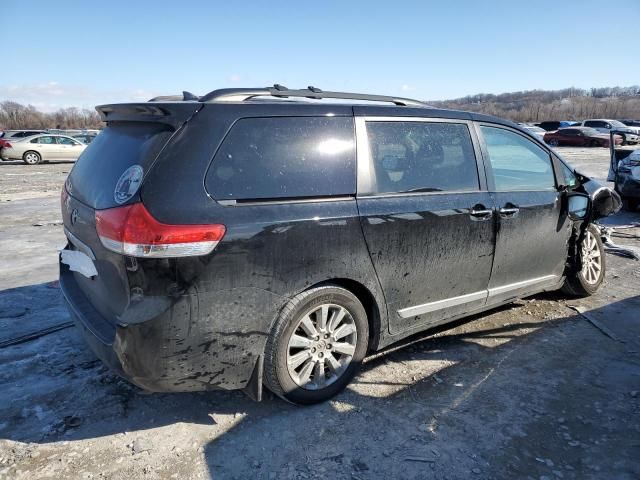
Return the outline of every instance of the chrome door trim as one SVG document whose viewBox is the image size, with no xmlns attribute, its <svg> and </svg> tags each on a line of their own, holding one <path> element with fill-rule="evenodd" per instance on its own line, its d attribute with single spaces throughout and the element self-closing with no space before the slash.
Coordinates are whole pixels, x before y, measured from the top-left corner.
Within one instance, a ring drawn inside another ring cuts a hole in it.
<svg viewBox="0 0 640 480">
<path fill-rule="evenodd" d="M 515 290 L 543 283 L 548 283 L 552 280 L 559 280 L 559 275 L 546 275 L 548 276 L 539 277 L 485 290 L 428 303 L 404 308 L 397 311 L 398 315 L 402 318 L 408 318 L 459 305 L 479 300 L 485 299 Z"/>
<path fill-rule="evenodd" d="M 485 290 L 476 292 L 446 299 L 406 308 L 396 311 L 401 318 L 408 318 L 435 311 L 463 304 L 478 300 L 486 299 L 488 295 L 487 289 Z"/>
<path fill-rule="evenodd" d="M 366 192 L 368 193 L 374 191 L 372 183 L 376 180 L 371 171 L 371 157 L 365 121 L 365 117 L 355 117 L 356 148 L 357 170 L 357 193 L 360 194 Z"/>
<path fill-rule="evenodd" d="M 498 287 L 489 288 L 488 292 L 490 297 L 509 292 L 510 291 L 534 285 L 540 283 L 545 283 L 552 280 L 555 280 L 559 278 L 557 275 L 548 275 L 540 277 L 505 285 Z"/>
</svg>

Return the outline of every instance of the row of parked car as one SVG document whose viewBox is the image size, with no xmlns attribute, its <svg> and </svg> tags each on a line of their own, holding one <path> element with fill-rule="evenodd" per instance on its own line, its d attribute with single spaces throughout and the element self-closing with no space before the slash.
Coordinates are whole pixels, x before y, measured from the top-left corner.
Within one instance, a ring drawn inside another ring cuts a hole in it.
<svg viewBox="0 0 640 480">
<path fill-rule="evenodd" d="M 571 146 L 610 147 L 610 133 L 614 131 L 614 145 L 631 145 L 640 143 L 640 120 L 627 120 L 621 121 L 609 119 L 589 119 L 580 122 L 560 121 L 547 121 L 536 124 L 529 124 L 521 123 L 520 126 L 542 139 L 548 144 L 554 146 Z"/>
<path fill-rule="evenodd" d="M 8 130 L 0 133 L 0 157 L 3 161 L 16 160 L 21 160 L 28 164 L 33 165 L 52 160 L 76 160 L 88 145 L 98 135 L 99 130 L 57 130 Z"/>
</svg>

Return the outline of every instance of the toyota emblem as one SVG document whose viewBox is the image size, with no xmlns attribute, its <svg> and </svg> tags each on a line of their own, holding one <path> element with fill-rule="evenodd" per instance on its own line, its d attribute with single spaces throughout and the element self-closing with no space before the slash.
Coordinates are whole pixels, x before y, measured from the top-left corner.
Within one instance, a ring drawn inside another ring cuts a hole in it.
<svg viewBox="0 0 640 480">
<path fill-rule="evenodd" d="M 75 225 L 76 222 L 78 218 L 78 210 L 75 208 L 74 208 L 71 213 L 70 219 L 71 223 L 71 225 Z"/>
</svg>

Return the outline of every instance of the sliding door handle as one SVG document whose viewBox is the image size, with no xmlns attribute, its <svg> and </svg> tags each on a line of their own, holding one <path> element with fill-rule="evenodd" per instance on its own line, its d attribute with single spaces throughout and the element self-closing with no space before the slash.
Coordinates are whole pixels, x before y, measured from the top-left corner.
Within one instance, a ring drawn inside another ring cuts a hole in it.
<svg viewBox="0 0 640 480">
<path fill-rule="evenodd" d="M 501 216 L 506 217 L 510 217 L 514 216 L 519 212 L 519 208 L 517 207 L 504 207 L 499 209 L 499 212 Z"/>
</svg>

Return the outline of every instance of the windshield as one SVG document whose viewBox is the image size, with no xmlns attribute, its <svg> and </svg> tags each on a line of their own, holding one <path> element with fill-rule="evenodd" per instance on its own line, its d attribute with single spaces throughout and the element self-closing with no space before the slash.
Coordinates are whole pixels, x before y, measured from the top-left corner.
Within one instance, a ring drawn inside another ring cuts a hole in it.
<svg viewBox="0 0 640 480">
<path fill-rule="evenodd" d="M 620 128 L 621 127 L 627 127 L 622 122 L 615 120 L 613 120 L 609 122 L 612 126 Z"/>
<path fill-rule="evenodd" d="M 581 131 L 586 135 L 591 136 L 600 134 L 601 133 L 592 128 L 582 128 Z"/>
</svg>

